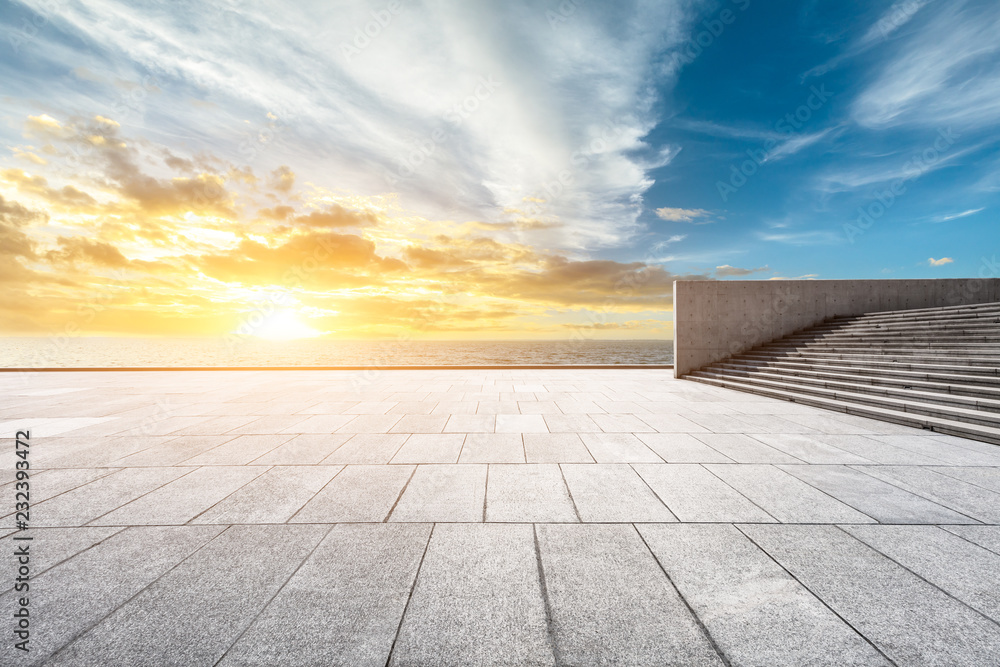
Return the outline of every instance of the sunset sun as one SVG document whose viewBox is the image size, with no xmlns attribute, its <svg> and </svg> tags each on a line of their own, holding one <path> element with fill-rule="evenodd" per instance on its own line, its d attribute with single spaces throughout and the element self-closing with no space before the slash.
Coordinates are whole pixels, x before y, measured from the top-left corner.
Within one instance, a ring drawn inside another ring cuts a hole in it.
<svg viewBox="0 0 1000 667">
<path fill-rule="evenodd" d="M 321 336 L 321 332 L 301 322 L 297 317 L 295 312 L 290 310 L 283 310 L 275 313 L 264 321 L 253 333 L 256 337 L 268 340 L 291 340 Z"/>
</svg>

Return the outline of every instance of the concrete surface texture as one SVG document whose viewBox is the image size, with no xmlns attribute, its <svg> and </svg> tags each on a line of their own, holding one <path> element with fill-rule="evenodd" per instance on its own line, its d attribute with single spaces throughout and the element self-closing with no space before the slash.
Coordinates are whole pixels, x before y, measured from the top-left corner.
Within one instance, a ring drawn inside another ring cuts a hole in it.
<svg viewBox="0 0 1000 667">
<path fill-rule="evenodd" d="M 1000 650 L 1000 447 L 681 380 L 662 370 L 441 370 L 429 371 L 74 372 L 0 375 L 4 517 L 0 551 L 9 554 L 30 535 L 30 653 L 14 650 L 11 632 L 19 602 L 12 556 L 0 580 L 3 665 L 993 665 Z M 15 431 L 30 429 L 31 511 L 28 531 L 14 531 Z"/>
<path fill-rule="evenodd" d="M 674 365 L 675 377 L 819 323 L 830 317 L 857 315 L 885 311 L 1000 302 L 1000 278 L 908 280 L 799 280 L 777 281 L 674 281 Z"/>
</svg>

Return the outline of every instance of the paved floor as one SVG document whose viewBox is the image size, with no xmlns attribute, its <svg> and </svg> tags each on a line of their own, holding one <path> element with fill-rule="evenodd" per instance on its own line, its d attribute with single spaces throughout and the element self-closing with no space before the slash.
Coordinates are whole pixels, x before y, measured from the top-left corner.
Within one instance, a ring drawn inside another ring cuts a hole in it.
<svg viewBox="0 0 1000 667">
<path fill-rule="evenodd" d="M 2 664 L 155 665 L 998 665 L 1000 657 L 1000 448 L 674 379 L 663 370 L 496 370 L 485 371 L 265 372 L 99 372 L 0 374 L 4 526 L 0 562 Z M 30 536 L 30 654 L 11 647 L 16 610 L 14 536 Z M 14 431 L 31 428 L 30 529 L 14 534 Z"/>
</svg>

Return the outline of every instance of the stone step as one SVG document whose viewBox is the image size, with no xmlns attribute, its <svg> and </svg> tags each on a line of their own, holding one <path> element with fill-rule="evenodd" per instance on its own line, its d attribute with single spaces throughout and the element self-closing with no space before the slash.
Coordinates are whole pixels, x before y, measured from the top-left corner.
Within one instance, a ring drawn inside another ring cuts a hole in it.
<svg viewBox="0 0 1000 667">
<path fill-rule="evenodd" d="M 994 398 L 974 397 L 951 393 L 949 385 L 916 388 L 912 385 L 898 386 L 884 386 L 861 382 L 852 376 L 840 375 L 838 379 L 822 378 L 810 378 L 774 371 L 758 371 L 747 369 L 735 370 L 731 368 L 713 365 L 702 371 L 727 376 L 731 376 L 772 381 L 839 391 L 844 391 L 912 400 L 995 413 L 1000 421 L 1000 391 Z"/>
<path fill-rule="evenodd" d="M 864 315 L 866 316 L 877 316 L 901 314 L 913 314 L 943 312 L 974 311 L 1000 308 L 1000 303 L 996 302 L 988 302 L 979 304 L 964 304 L 948 306 L 938 306 L 922 308 L 872 312 Z"/>
<path fill-rule="evenodd" d="M 866 313 L 861 315 L 845 316 L 836 316 L 832 319 L 843 321 L 862 319 L 869 319 L 916 318 L 942 315 L 980 314 L 981 313 L 1000 312 L 1000 303 L 994 302 L 980 304 L 936 307 Z"/>
<path fill-rule="evenodd" d="M 951 376 L 941 376 L 938 381 L 927 380 L 910 377 L 905 374 L 901 377 L 882 372 L 865 373 L 863 369 L 850 369 L 854 372 L 836 372 L 816 370 L 811 367 L 777 367 L 770 365 L 743 365 L 726 362 L 719 362 L 710 366 L 739 373 L 757 373 L 777 377 L 794 377 L 833 382 L 842 381 L 878 387 L 889 387 L 908 388 L 954 395 L 995 400 L 1000 401 L 1000 377 L 993 386 L 982 385 L 984 378 L 974 377 L 970 379 L 976 384 L 967 384 L 968 379 L 958 382 L 949 382 L 945 380 Z"/>
<path fill-rule="evenodd" d="M 769 359 L 765 360 L 748 360 L 731 358 L 721 363 L 757 368 L 766 367 L 787 370 L 823 372 L 832 372 L 881 377 L 943 382 L 950 384 L 977 386 L 1000 387 L 1000 375 L 970 374 L 963 373 L 914 370 L 899 368 L 876 369 L 867 364 L 863 365 L 841 365 L 829 364 L 817 365 L 806 362 Z"/>
<path fill-rule="evenodd" d="M 994 366 L 971 366 L 959 364 L 938 363 L 879 361 L 868 359 L 823 358 L 804 355 L 780 355 L 746 352 L 736 357 L 750 361 L 797 361 L 803 363 L 809 363 L 827 366 L 859 366 L 863 368 L 873 368 L 924 372 L 929 373 L 953 373 L 959 375 L 982 375 L 986 377 L 1000 377 L 1000 371 Z"/>
<path fill-rule="evenodd" d="M 975 312 L 965 313 L 953 313 L 890 317 L 867 317 L 863 316 L 840 319 L 841 318 L 831 318 L 828 323 L 840 326 L 863 326 L 934 323 L 949 324 L 964 322 L 993 322 L 1000 316 L 1000 308 Z"/>
<path fill-rule="evenodd" d="M 954 357 L 940 356 L 931 357 L 910 355 L 846 354 L 827 354 L 808 352 L 777 353 L 765 351 L 755 351 L 738 355 L 742 358 L 772 358 L 808 360 L 818 363 L 835 363 L 840 362 L 864 364 L 880 368 L 904 367 L 909 369 L 947 371 L 962 373 L 980 373 L 990 375 L 1000 375 L 1000 370 L 995 359 L 985 358 Z"/>
<path fill-rule="evenodd" d="M 976 344 L 991 343 L 1000 345 L 1000 327 L 996 333 L 961 331 L 957 331 L 950 334 L 939 333 L 931 334 L 915 334 L 911 332 L 901 332 L 894 334 L 877 333 L 873 334 L 845 334 L 841 333 L 811 334 L 807 333 L 795 334 L 788 336 L 781 340 L 796 342 L 813 342 L 878 343 L 884 343 L 907 342 L 932 345 L 937 343 L 948 344 Z M 959 339 L 961 343 L 954 343 Z"/>
<path fill-rule="evenodd" d="M 847 390 L 836 390 L 793 384 L 783 381 L 776 381 L 751 378 L 735 378 L 726 374 L 714 373 L 710 371 L 696 371 L 700 377 L 712 376 L 716 379 L 734 379 L 747 384 L 789 391 L 848 402 L 881 407 L 938 418 L 949 419 L 975 424 L 1000 428 L 1000 414 L 943 404 L 928 403 L 924 401 L 875 395 Z"/>
<path fill-rule="evenodd" d="M 705 378 L 687 375 L 685 377 L 697 382 L 756 394 L 840 412 L 909 426 L 946 434 L 975 439 L 1000 445 L 1000 428 L 950 419 L 908 412 L 901 410 L 800 393 L 793 390 L 771 388 L 728 379 Z"/>
<path fill-rule="evenodd" d="M 939 347 L 926 346 L 910 347 L 899 345 L 846 345 L 837 343 L 821 344 L 807 344 L 789 343 L 783 340 L 758 347 L 761 351 L 780 353 L 802 352 L 828 355 L 835 354 L 891 356 L 910 356 L 926 357 L 930 352 L 934 356 L 959 357 L 966 359 L 982 359 L 989 361 L 1000 356 L 1000 346 L 994 345 L 963 346 Z"/>
</svg>

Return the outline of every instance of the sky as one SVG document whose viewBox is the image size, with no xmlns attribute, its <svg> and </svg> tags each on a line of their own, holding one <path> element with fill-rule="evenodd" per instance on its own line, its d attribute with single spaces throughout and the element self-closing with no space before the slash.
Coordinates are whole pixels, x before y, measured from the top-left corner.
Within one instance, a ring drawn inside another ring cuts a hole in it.
<svg viewBox="0 0 1000 667">
<path fill-rule="evenodd" d="M 170 2 L 32 0 L 4 2 L 0 26 L 0 335 L 216 336 L 464 339 L 671 338 L 674 279 L 747 280 L 996 277 L 1000 239 L 1000 5 L 993 0 L 772 0 L 546 1 Z"/>
</svg>

